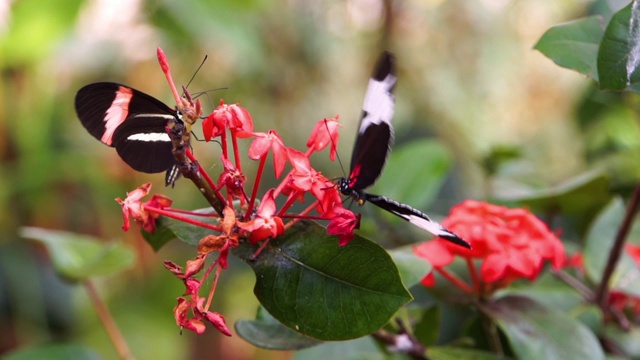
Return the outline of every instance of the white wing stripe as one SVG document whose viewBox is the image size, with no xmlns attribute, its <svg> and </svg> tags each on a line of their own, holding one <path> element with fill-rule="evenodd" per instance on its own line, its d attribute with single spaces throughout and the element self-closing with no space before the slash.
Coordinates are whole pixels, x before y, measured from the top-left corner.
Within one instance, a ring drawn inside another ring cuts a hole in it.
<svg viewBox="0 0 640 360">
<path fill-rule="evenodd" d="M 370 78 L 363 106 L 365 114 L 361 121 L 359 131 L 360 134 L 364 133 L 365 129 L 372 124 L 379 124 L 383 122 L 387 123 L 391 129 L 391 123 L 394 113 L 394 104 L 395 106 L 394 96 L 391 92 L 398 78 L 392 74 L 388 74 L 383 81 L 378 81 Z"/>
<path fill-rule="evenodd" d="M 131 135 L 127 137 L 127 140 L 133 141 L 154 142 L 169 142 L 171 141 L 167 133 L 137 133 Z"/>
</svg>

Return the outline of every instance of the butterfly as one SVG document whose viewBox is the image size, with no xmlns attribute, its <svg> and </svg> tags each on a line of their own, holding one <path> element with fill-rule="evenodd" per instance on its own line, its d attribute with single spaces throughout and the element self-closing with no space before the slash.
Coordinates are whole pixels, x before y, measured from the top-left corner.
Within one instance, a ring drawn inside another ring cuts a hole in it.
<svg viewBox="0 0 640 360">
<path fill-rule="evenodd" d="M 338 182 L 338 189 L 343 195 L 353 197 L 361 206 L 367 201 L 389 212 L 434 235 L 466 248 L 470 248 L 469 243 L 431 219 L 424 213 L 406 204 L 401 203 L 383 196 L 368 193 L 364 190 L 375 183 L 381 173 L 391 149 L 393 141 L 393 129 L 391 123 L 394 113 L 395 99 L 393 92 L 397 79 L 394 62 L 394 56 L 389 52 L 385 51 L 380 55 L 369 83 L 365 96 L 362 114 L 351 159 L 350 174 L 348 178 L 341 178 Z"/>
<path fill-rule="evenodd" d="M 165 183 L 169 185 L 174 183 L 179 174 L 175 159 L 172 153 L 172 143 L 166 130 L 167 122 L 172 119 L 182 123 L 182 114 L 153 97 L 140 91 L 121 84 L 109 82 L 99 82 L 86 85 L 77 92 L 75 99 L 75 106 L 76 112 L 82 124 L 91 135 L 106 145 L 114 147 L 122 160 L 135 170 L 146 173 L 156 173 L 166 171 Z"/>
</svg>

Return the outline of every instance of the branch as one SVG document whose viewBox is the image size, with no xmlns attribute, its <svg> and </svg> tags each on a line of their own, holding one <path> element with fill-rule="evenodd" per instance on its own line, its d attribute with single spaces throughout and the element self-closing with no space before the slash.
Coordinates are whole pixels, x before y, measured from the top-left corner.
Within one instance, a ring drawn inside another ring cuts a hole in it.
<svg viewBox="0 0 640 360">
<path fill-rule="evenodd" d="M 225 206 L 225 201 L 216 195 L 216 193 L 200 172 L 200 168 L 197 162 L 191 162 L 188 158 L 186 152 L 189 142 L 189 133 L 185 125 L 172 119 L 168 123 L 168 133 L 173 145 L 172 151 L 176 160 L 179 169 L 184 178 L 190 179 L 196 185 L 200 192 L 217 213 L 222 217 Z"/>
<path fill-rule="evenodd" d="M 640 203 L 640 184 L 638 184 L 635 189 L 627 208 L 625 216 L 616 236 L 614 244 L 611 251 L 600 283 L 595 293 L 595 302 L 603 309 L 606 307 L 608 299 L 609 289 L 609 283 L 618 262 L 621 256 L 625 241 L 631 228 L 635 216 L 638 210 Z"/>
</svg>

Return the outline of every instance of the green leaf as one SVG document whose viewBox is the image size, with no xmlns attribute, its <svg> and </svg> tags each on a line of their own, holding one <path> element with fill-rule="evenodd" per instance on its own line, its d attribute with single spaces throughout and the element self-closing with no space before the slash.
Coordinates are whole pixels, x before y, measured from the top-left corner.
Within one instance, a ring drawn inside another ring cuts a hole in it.
<svg viewBox="0 0 640 360">
<path fill-rule="evenodd" d="M 3 360 L 31 360 L 35 359 L 44 360 L 66 360 L 70 359 L 79 360 L 98 360 L 102 358 L 94 351 L 78 344 L 50 344 L 27 348 L 25 348 L 11 353 L 11 354 L 3 356 Z"/>
<path fill-rule="evenodd" d="M 586 75 L 597 81 L 598 77 L 597 63 L 599 46 L 604 34 L 604 29 L 601 16 L 593 16 L 554 26 L 545 32 L 534 48 L 542 53 L 553 61 L 559 66 L 574 70 Z"/>
<path fill-rule="evenodd" d="M 272 350 L 298 350 L 308 348 L 322 343 L 321 341 L 305 336 L 283 325 L 274 318 L 261 306 L 258 311 L 258 315 L 255 320 L 240 320 L 235 323 L 235 329 L 239 336 L 253 345 L 259 347 Z"/>
<path fill-rule="evenodd" d="M 622 330 L 619 326 L 609 325 L 603 329 L 603 336 L 614 345 L 616 349 L 620 349 L 626 356 L 625 358 L 638 359 L 640 356 L 640 328 L 634 327 L 628 330 Z"/>
<path fill-rule="evenodd" d="M 516 357 L 523 360 L 532 359 L 559 359 L 568 360 L 575 359 L 579 360 L 604 359 L 604 354 L 596 337 L 581 323 L 562 312 L 544 306 L 526 297 L 514 296 L 506 296 L 482 307 L 483 311 L 495 322 L 507 338 Z"/>
<path fill-rule="evenodd" d="M 146 241 L 157 251 L 168 242 L 172 240 L 177 239 L 190 245 L 197 246 L 200 240 L 206 236 L 212 234 L 211 230 L 190 224 L 176 219 L 165 217 L 160 217 L 156 222 L 156 228 L 153 234 L 147 232 L 143 230 L 142 234 Z M 204 223 L 217 225 L 218 222 L 216 218 L 209 216 L 202 216 L 187 214 L 182 214 L 181 216 Z M 192 212 L 207 215 L 214 214 L 212 207 L 205 208 L 192 211 Z"/>
<path fill-rule="evenodd" d="M 507 359 L 507 357 L 500 356 L 489 353 L 489 352 L 471 349 L 466 349 L 455 347 L 432 347 L 428 349 L 426 354 L 430 360 L 462 360 L 466 359 L 473 360 L 492 360 Z"/>
<path fill-rule="evenodd" d="M 441 188 L 444 181 L 452 166 L 452 157 L 449 151 L 437 141 L 423 139 L 408 143 L 394 150 L 389 158 L 382 176 L 376 183 L 372 192 L 376 193 L 375 189 L 383 189 L 384 195 L 388 197 L 402 202 L 409 201 L 415 206 L 419 206 L 430 203 L 434 200 Z M 419 166 L 416 166 L 416 159 L 419 159 Z"/>
<path fill-rule="evenodd" d="M 640 19 L 640 4 L 635 0 L 626 7 L 614 14 L 606 29 L 598 54 L 598 71 L 600 79 L 600 88 L 604 90 L 623 90 L 630 85 L 640 81 L 640 72 L 638 68 L 640 64 L 640 28 L 637 19 Z M 636 21 L 629 21 L 634 18 Z"/>
<path fill-rule="evenodd" d="M 274 317 L 287 326 L 305 335 L 322 340 L 346 340 L 365 336 L 381 328 L 401 306 L 413 299 L 403 285 L 397 268 L 388 253 L 377 244 L 357 236 L 346 246 L 340 247 L 336 238 L 328 235 L 323 227 L 313 222 L 300 221 L 283 236 L 272 240 L 255 261 L 250 260 L 257 247 L 242 243 L 234 253 L 251 266 L 256 276 L 255 294 L 259 301 Z"/>
<path fill-rule="evenodd" d="M 329 359 L 352 360 L 391 360 L 380 349 L 371 337 L 366 337 L 356 340 L 324 343 L 315 347 L 296 352 L 294 356 L 294 360 L 306 360 Z"/>
<path fill-rule="evenodd" d="M 414 335 L 421 343 L 427 346 L 435 344 L 439 336 L 439 332 L 441 319 L 441 313 L 439 307 L 433 306 L 424 311 L 420 320 L 416 324 L 414 328 Z"/>
<path fill-rule="evenodd" d="M 557 211 L 565 215 L 578 214 L 583 214 L 589 210 L 599 207 L 606 202 L 609 196 L 608 188 L 609 182 L 607 174 L 599 172 L 588 172 L 575 177 L 553 187 L 540 190 L 532 190 L 525 193 L 514 194 L 509 196 L 503 196 L 498 200 L 506 202 L 516 202 L 522 205 L 527 205 L 533 212 L 545 212 L 550 210 Z"/>
<path fill-rule="evenodd" d="M 37 240 L 47 247 L 55 270 L 62 276 L 75 281 L 82 281 L 93 277 L 115 273 L 131 266 L 135 259 L 135 253 L 129 246 L 121 242 L 105 242 L 90 236 L 61 231 L 51 230 L 33 227 L 22 227 L 20 236 Z"/>
<path fill-rule="evenodd" d="M 3 65 L 8 67 L 19 66 L 25 66 L 25 64 L 34 64 L 45 59 L 55 51 L 58 44 L 69 35 L 77 21 L 77 14 L 83 3 L 79 0 L 69 0 L 62 6 L 52 3 L 42 3 L 36 0 L 24 0 L 11 5 L 10 21 L 5 22 L 5 32 L 0 39 L 0 51 L 3 55 Z"/>
<path fill-rule="evenodd" d="M 490 151 L 484 156 L 482 158 L 482 166 L 485 174 L 490 176 L 496 174 L 501 166 L 514 160 L 521 158 L 522 154 L 521 148 L 517 146 L 503 145 L 498 145 L 491 147 Z"/>
<path fill-rule="evenodd" d="M 408 249 L 397 249 L 389 252 L 399 271 L 403 282 L 407 288 L 409 288 L 417 284 L 427 275 L 432 271 L 432 267 L 429 262 L 413 254 L 410 246 Z"/>
</svg>

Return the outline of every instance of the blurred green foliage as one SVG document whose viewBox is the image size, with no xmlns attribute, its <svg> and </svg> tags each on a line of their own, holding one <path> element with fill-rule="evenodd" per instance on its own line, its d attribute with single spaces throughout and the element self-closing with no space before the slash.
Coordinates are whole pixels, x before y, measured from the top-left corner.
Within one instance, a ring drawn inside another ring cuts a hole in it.
<svg viewBox="0 0 640 360">
<path fill-rule="evenodd" d="M 0 0 L 0 325 L 4 335 L 0 341 L 0 354 L 25 346 L 72 339 L 98 352 L 104 359 L 116 356 L 83 292 L 55 277 L 42 247 L 18 237 L 19 226 L 37 226 L 92 234 L 106 239 L 121 238 L 136 246 L 137 266 L 122 275 L 101 280 L 102 294 L 138 358 L 249 359 L 288 358 L 288 354 L 258 350 L 235 336 L 229 339 L 212 332 L 202 336 L 186 333 L 180 337 L 171 312 L 182 286 L 161 265 L 163 258 L 181 262 L 193 256 L 193 248 L 173 242 L 156 254 L 135 231 L 121 233 L 121 211 L 113 199 L 149 180 L 154 182 L 154 190 L 170 196 L 180 208 L 200 208 L 204 203 L 188 182 L 178 182 L 176 189 L 162 189 L 163 176 L 133 173 L 114 152 L 87 135 L 72 111 L 74 94 L 84 84 L 95 81 L 122 82 L 168 102 L 171 97 L 154 55 L 158 45 L 167 52 L 177 84 L 186 84 L 206 54 L 209 58 L 189 87 L 193 92 L 227 86 L 231 89 L 213 91 L 205 104 L 209 110 L 223 97 L 227 102 L 239 102 L 252 113 L 257 132 L 275 128 L 289 146 L 302 148 L 316 120 L 340 114 L 343 124 L 340 154 L 348 160 L 371 64 L 382 47 L 395 51 L 400 69 L 395 122 L 397 150 L 410 141 L 434 136 L 453 155 L 454 169 L 437 198 L 424 195 L 418 204 L 401 195 L 397 199 L 425 209 L 431 204 L 444 215 L 448 206 L 466 198 L 499 198 L 521 188 L 545 190 L 598 166 L 613 179 L 613 188 L 625 192 L 638 178 L 638 115 L 635 94 L 614 95 L 595 92 L 590 80 L 560 68 L 531 48 L 548 27 L 587 12 L 587 3 L 578 0 L 478 1 L 458 0 L 396 1 L 387 23 L 382 15 L 384 1 L 349 0 L 336 2 L 243 0 L 127 1 L 68 1 Z M 231 325 L 239 318 L 252 318 L 258 305 L 252 293 L 253 276 L 245 265 L 234 261 L 219 283 L 218 307 Z M 220 170 L 216 145 L 196 143 L 194 147 L 200 161 L 215 175 Z M 485 167 L 488 154 L 495 154 L 498 149 L 516 149 L 517 157 Z M 329 178 L 343 175 L 338 165 L 317 156 L 315 165 Z M 595 1 L 592 9 L 601 9 L 611 2 Z M 246 167 L 247 176 L 252 182 L 254 169 Z M 402 158 L 414 165 L 419 159 Z"/>
</svg>

